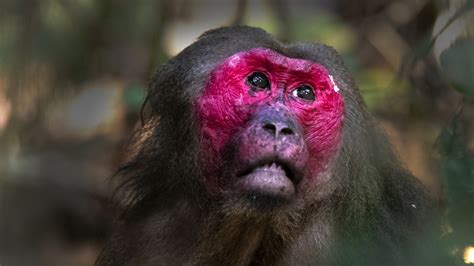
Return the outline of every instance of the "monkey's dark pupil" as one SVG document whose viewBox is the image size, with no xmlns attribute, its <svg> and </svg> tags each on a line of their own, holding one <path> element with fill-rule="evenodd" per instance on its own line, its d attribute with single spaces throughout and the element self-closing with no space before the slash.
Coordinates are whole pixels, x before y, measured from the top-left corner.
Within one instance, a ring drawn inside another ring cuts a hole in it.
<svg viewBox="0 0 474 266">
<path fill-rule="evenodd" d="M 255 72 L 248 77 L 248 82 L 253 86 L 259 88 L 269 88 L 269 82 L 265 74 L 259 72 Z"/>
<path fill-rule="evenodd" d="M 315 100 L 315 96 L 314 92 L 312 88 L 306 85 L 304 85 L 297 88 L 296 89 L 296 96 L 303 99 L 310 100 Z"/>
</svg>

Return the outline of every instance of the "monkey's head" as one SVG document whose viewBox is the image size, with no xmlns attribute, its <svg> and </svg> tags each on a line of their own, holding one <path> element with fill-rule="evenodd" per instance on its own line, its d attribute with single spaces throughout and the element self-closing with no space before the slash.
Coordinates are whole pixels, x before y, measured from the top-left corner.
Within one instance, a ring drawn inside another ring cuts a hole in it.
<svg viewBox="0 0 474 266">
<path fill-rule="evenodd" d="M 158 181 L 154 176 L 154 182 L 173 183 L 172 187 L 180 187 L 177 182 L 198 184 L 210 198 L 245 199 L 251 202 L 272 202 L 276 206 L 296 202 L 304 202 L 307 197 L 313 200 L 334 190 L 336 183 L 330 180 L 338 177 L 333 165 L 340 164 L 338 158 L 344 141 L 344 132 L 351 127 L 346 125 L 347 112 L 353 107 L 363 109 L 363 104 L 352 104 L 360 99 L 357 89 L 334 49 L 321 44 L 305 43 L 288 44 L 279 42 L 260 29 L 245 27 L 215 29 L 204 34 L 195 42 L 163 66 L 154 78 L 148 101 L 160 123 L 151 134 L 149 145 L 156 148 L 155 161 L 146 167 L 153 168 L 156 175 L 173 176 L 173 180 Z M 354 112 L 364 115 L 364 110 Z M 353 136 L 359 134 L 354 129 Z"/>
<path fill-rule="evenodd" d="M 293 58 L 281 53 L 265 47 L 258 47 L 231 55 L 215 66 L 201 93 L 194 102 L 201 139 L 202 161 L 207 185 L 211 191 L 223 191 L 255 197 L 266 196 L 277 199 L 290 200 L 321 182 L 321 176 L 340 144 L 343 118 L 343 98 L 331 75 L 324 66 L 306 59 Z"/>
<path fill-rule="evenodd" d="M 117 196 L 125 195 L 126 209 L 123 213 L 121 230 L 112 240 L 101 261 L 111 265 L 123 264 L 142 265 L 147 261 L 151 264 L 244 265 L 353 265 L 355 259 L 362 265 L 413 265 L 399 259 L 404 250 L 414 250 L 405 246 L 426 224 L 430 209 L 424 193 L 411 174 L 401 167 L 386 141 L 367 112 L 358 90 L 339 55 L 331 47 L 313 43 L 281 43 L 262 30 L 249 27 L 231 27 L 212 30 L 202 35 L 198 40 L 162 66 L 153 79 L 145 106 L 148 115 L 132 157 L 117 174 L 125 180 Z"/>
</svg>

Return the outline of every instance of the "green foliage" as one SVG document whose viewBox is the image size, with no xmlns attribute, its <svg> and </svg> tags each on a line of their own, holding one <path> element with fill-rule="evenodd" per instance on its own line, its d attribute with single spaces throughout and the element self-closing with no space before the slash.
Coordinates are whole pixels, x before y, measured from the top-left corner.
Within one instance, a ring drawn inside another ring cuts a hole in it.
<svg viewBox="0 0 474 266">
<path fill-rule="evenodd" d="M 474 38 L 466 38 L 457 41 L 453 46 L 443 52 L 440 56 L 440 61 L 444 71 L 453 84 L 455 88 L 468 97 L 474 97 Z"/>
<path fill-rule="evenodd" d="M 467 149 L 465 140 L 463 124 L 458 119 L 454 119 L 452 123 L 442 131 L 438 140 L 438 150 L 442 156 L 441 165 L 441 176 L 445 185 L 445 190 L 448 206 L 446 215 L 447 233 L 444 239 L 446 245 L 451 253 L 454 253 L 455 257 L 458 261 L 459 265 L 463 265 L 461 260 L 463 249 L 467 246 L 474 244 L 474 154 Z"/>
<path fill-rule="evenodd" d="M 474 38 L 459 38 L 452 46 L 441 53 L 439 60 L 444 74 L 455 89 L 463 94 L 464 101 L 450 124 L 443 129 L 438 139 L 437 147 L 441 157 L 440 174 L 444 184 L 447 203 L 447 211 L 445 216 L 446 234 L 443 240 L 448 252 L 455 258 L 455 265 L 465 265 L 462 259 L 464 250 L 468 246 L 474 246 L 474 152 L 468 148 L 468 143 L 472 140 L 470 135 L 467 121 L 471 120 L 468 113 L 464 111 L 465 107 L 472 107 L 472 101 L 467 100 L 474 97 Z M 468 0 L 454 15 L 430 43 L 433 44 L 435 39 L 455 20 L 474 9 L 474 1 Z"/>
<path fill-rule="evenodd" d="M 400 93 L 406 91 L 410 88 L 408 83 L 404 80 L 396 78 L 396 74 L 392 69 L 372 67 L 373 68 L 359 69 L 357 72 L 356 79 L 361 91 L 363 98 L 369 109 L 375 110 L 382 107 L 382 108 L 389 102 L 394 102 L 399 104 L 393 104 L 392 110 L 401 112 L 405 105 L 400 103 L 397 97 Z"/>
<path fill-rule="evenodd" d="M 357 38 L 356 32 L 345 23 L 328 13 L 321 11 L 316 14 L 312 14 L 307 16 L 303 16 L 293 22 L 292 29 L 294 29 L 292 37 L 296 40 L 315 42 L 320 42 L 332 46 L 341 54 L 349 53 L 354 48 Z M 318 25 L 312 27 L 307 25 Z"/>
<path fill-rule="evenodd" d="M 131 84 L 125 88 L 124 96 L 124 100 L 127 106 L 131 109 L 135 111 L 140 109 L 145 98 L 145 94 L 146 88 L 145 88 L 139 84 Z"/>
</svg>

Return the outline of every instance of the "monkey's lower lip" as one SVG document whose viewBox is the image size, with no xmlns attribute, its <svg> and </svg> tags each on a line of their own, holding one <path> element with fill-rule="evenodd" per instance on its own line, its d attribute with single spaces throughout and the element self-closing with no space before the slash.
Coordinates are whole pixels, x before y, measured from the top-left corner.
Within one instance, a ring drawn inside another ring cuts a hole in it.
<svg viewBox="0 0 474 266">
<path fill-rule="evenodd" d="M 256 194 L 278 198 L 289 199 L 295 194 L 295 185 L 294 181 L 295 179 L 292 171 L 286 166 L 276 162 L 272 162 L 265 164 L 256 166 L 240 174 L 237 183 L 239 189 L 247 193 Z"/>
</svg>

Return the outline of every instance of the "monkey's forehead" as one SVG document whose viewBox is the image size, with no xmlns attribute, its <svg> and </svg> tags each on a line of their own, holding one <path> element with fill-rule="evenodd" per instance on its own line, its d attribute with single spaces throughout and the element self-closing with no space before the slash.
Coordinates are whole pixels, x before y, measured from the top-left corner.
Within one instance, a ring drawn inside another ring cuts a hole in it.
<svg viewBox="0 0 474 266">
<path fill-rule="evenodd" d="M 324 66 L 311 61 L 310 60 L 295 58 L 288 57 L 275 51 L 268 48 L 254 48 L 250 50 L 237 53 L 229 57 L 226 61 L 229 64 L 233 66 L 237 65 L 240 61 L 257 60 L 261 60 L 263 59 L 274 65 L 287 68 L 290 70 L 301 71 L 307 71 L 314 66 L 321 67 L 327 71 Z"/>
<path fill-rule="evenodd" d="M 255 48 L 250 50 L 236 53 L 224 60 L 223 64 L 233 67 L 237 67 L 241 64 L 250 64 L 257 63 L 277 69 L 290 72 L 302 72 L 309 73 L 316 72 L 329 78 L 334 91 L 339 92 L 339 89 L 335 82 L 334 77 L 330 74 L 328 70 L 324 65 L 305 59 L 289 57 L 268 48 Z"/>
</svg>

